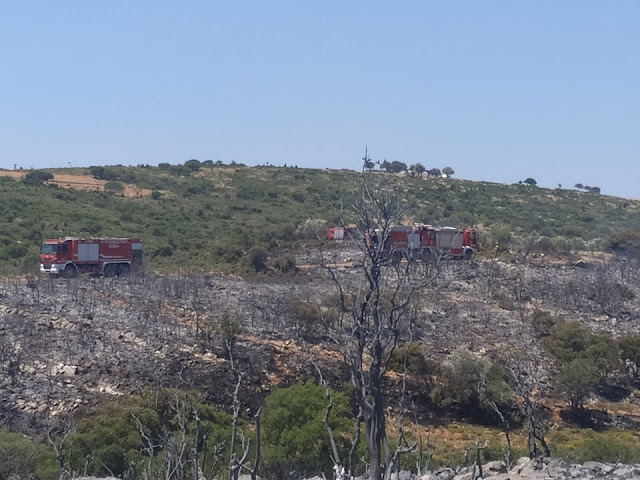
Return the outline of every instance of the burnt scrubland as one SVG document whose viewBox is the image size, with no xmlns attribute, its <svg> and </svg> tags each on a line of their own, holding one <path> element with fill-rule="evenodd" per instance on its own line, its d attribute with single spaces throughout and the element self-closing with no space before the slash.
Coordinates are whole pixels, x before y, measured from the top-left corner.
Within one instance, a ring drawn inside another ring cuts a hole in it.
<svg viewBox="0 0 640 480">
<path fill-rule="evenodd" d="M 638 202 L 590 193 L 372 173 L 404 193 L 396 213 L 406 221 L 476 227 L 485 245 L 475 260 L 377 266 L 359 241 L 326 242 L 323 238 L 326 225 L 362 222 L 363 208 L 357 196 L 361 176 L 354 172 L 194 164 L 145 168 L 103 167 L 63 172 L 88 181 L 60 186 L 53 179 L 0 178 L 2 271 L 0 278 L 0 472 L 3 478 L 52 478 L 77 475 L 120 476 L 128 478 L 227 478 L 243 472 L 269 478 L 299 478 L 331 473 L 336 465 L 360 475 L 370 468 L 371 448 L 388 445 L 391 453 L 379 459 L 390 471 L 403 469 L 422 474 L 442 468 L 477 476 L 481 464 L 495 460 L 513 467 L 518 457 L 551 455 L 569 461 L 638 462 L 640 331 L 640 259 L 636 234 Z M 36 248 L 42 238 L 64 236 L 139 236 L 145 241 L 146 271 L 121 278 L 82 277 L 67 279 L 36 276 Z M 375 377 L 376 357 L 383 363 L 380 377 Z M 360 441 L 352 442 L 359 422 L 362 426 Z M 369 432 L 380 434 L 380 444 L 368 437 Z M 375 421 L 386 423 L 384 432 L 375 429 Z"/>
</svg>

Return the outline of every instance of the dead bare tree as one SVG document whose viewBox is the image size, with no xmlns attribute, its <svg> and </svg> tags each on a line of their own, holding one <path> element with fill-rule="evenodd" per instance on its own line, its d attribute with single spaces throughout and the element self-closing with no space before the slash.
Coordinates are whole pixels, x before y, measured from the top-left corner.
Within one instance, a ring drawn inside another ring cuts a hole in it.
<svg viewBox="0 0 640 480">
<path fill-rule="evenodd" d="M 351 285 L 335 268 L 324 265 L 338 289 L 341 309 L 345 327 L 336 338 L 350 373 L 356 400 L 365 428 L 365 439 L 368 458 L 368 476 L 375 480 L 390 478 L 391 469 L 386 468 L 394 461 L 387 437 L 384 398 L 384 381 L 389 361 L 408 322 L 408 310 L 414 296 L 434 281 L 438 271 L 439 262 L 416 262 L 409 256 L 403 261 L 387 265 L 389 254 L 386 244 L 390 238 L 391 230 L 404 219 L 405 207 L 392 182 L 385 176 L 374 175 L 365 170 L 354 209 L 357 225 L 357 232 L 354 237 L 359 239 L 363 258 L 361 265 L 361 281 Z"/>
<path fill-rule="evenodd" d="M 533 365 L 528 363 L 520 367 L 511 367 L 509 370 L 515 383 L 515 387 L 519 400 L 516 402 L 521 413 L 525 420 L 527 428 L 527 445 L 530 458 L 542 457 L 550 457 L 551 453 L 545 439 L 545 428 L 541 418 L 541 406 L 536 399 L 535 394 L 540 392 L 540 385 Z"/>
<path fill-rule="evenodd" d="M 237 480 L 243 468 L 249 471 L 252 480 L 256 480 L 261 458 L 261 437 L 260 418 L 263 407 L 260 407 L 254 417 L 256 422 L 256 433 L 257 435 L 255 457 L 251 468 L 246 467 L 245 463 L 247 460 L 250 450 L 250 440 L 245 437 L 242 431 L 238 429 L 238 422 L 240 414 L 240 408 L 239 391 L 244 375 L 237 367 L 233 355 L 233 346 L 228 339 L 226 344 L 232 372 L 236 375 L 236 384 L 233 395 L 232 418 L 229 466 L 229 480 Z M 240 437 L 241 445 L 241 454 L 238 456 L 236 445 L 238 436 Z"/>
<path fill-rule="evenodd" d="M 399 478 L 399 471 L 396 470 L 399 465 L 400 456 L 407 453 L 414 451 L 419 442 L 415 441 L 409 445 L 404 426 L 404 418 L 405 408 L 404 404 L 407 390 L 407 378 L 408 366 L 409 348 L 405 348 L 403 363 L 402 386 L 402 391 L 400 397 L 398 409 L 399 413 L 397 420 L 397 428 L 398 438 L 396 446 L 390 460 L 387 464 L 385 472 L 385 478 L 391 478 L 392 472 L 397 471 L 397 478 Z M 410 325 L 410 331 L 411 333 L 408 346 L 413 339 L 413 325 Z"/>
<path fill-rule="evenodd" d="M 328 383 L 324 378 L 321 370 L 315 361 L 311 360 L 317 372 L 319 379 L 319 384 L 323 390 L 327 403 L 324 413 L 323 420 L 323 424 L 328 434 L 332 452 L 332 459 L 334 466 L 334 480 L 342 480 L 346 478 L 344 469 L 337 446 L 332 428 L 329 423 L 329 417 L 333 407 L 333 400 Z M 357 445 L 357 438 L 353 444 L 353 445 Z"/>
</svg>

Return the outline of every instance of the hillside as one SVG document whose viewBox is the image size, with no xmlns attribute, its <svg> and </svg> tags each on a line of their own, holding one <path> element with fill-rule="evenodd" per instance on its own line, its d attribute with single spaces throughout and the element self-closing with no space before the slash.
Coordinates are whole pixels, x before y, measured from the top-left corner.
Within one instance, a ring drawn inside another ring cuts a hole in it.
<svg viewBox="0 0 640 480">
<path fill-rule="evenodd" d="M 228 477 L 228 463 L 215 456 L 198 457 L 208 451 L 227 459 L 232 412 L 249 439 L 257 430 L 254 414 L 264 406 L 264 463 L 260 472 L 267 478 L 293 478 L 332 470 L 322 417 L 327 399 L 316 384 L 319 369 L 334 392 L 337 435 L 344 450 L 355 426 L 359 392 L 350 373 L 350 349 L 379 337 L 389 342 L 379 347 L 389 369 L 380 382 L 389 437 L 395 443 L 402 424 L 410 441 L 425 439 L 426 450 L 413 450 L 404 457 L 407 469 L 425 461 L 433 467 L 469 465 L 469 451 L 481 461 L 514 459 L 531 451 L 531 431 L 546 438 L 552 455 L 571 461 L 640 462 L 640 260 L 633 247 L 625 256 L 602 248 L 616 231 L 636 227 L 640 202 L 582 192 L 371 172 L 389 192 L 401 193 L 408 222 L 477 227 L 486 248 L 471 260 L 457 261 L 445 257 L 388 264 L 357 242 L 323 240 L 326 225 L 355 222 L 352 206 L 362 177 L 357 172 L 191 164 L 197 166 L 101 167 L 33 172 L 0 172 L 1 231 L 0 308 L 0 450 L 23 448 L 49 468 L 45 475 L 20 467 L 34 478 L 56 478 L 65 471 L 136 478 L 130 467 L 149 469 L 149 478 L 160 478 L 174 461 L 211 470 L 207 478 Z M 40 239 L 67 235 L 135 236 L 144 239 L 148 269 L 122 278 L 89 277 L 57 278 L 35 274 Z M 314 419 L 307 425 L 288 428 L 307 414 Z M 361 443 L 355 470 L 366 468 Z M 370 361 L 376 349 L 368 347 L 358 361 Z M 4 430 L 29 434 L 29 442 Z M 385 323 L 375 328 L 376 315 L 385 315 Z M 371 377 L 371 365 L 359 373 Z"/>
<path fill-rule="evenodd" d="M 330 225 L 352 221 L 350 210 L 359 181 L 359 172 L 303 169 L 288 167 L 255 167 L 198 164 L 152 167 L 93 167 L 89 169 L 64 169 L 45 171 L 54 177 L 43 184 L 25 181 L 26 172 L 0 170 L 0 261 L 2 265 L 31 269 L 36 267 L 38 247 L 41 239 L 64 236 L 130 236 L 144 239 L 148 268 L 159 271 L 198 269 L 214 271 L 237 271 L 251 248 L 265 248 L 273 257 L 307 240 L 297 230 L 308 219 L 322 219 Z M 444 226 L 477 227 L 485 244 L 506 243 L 513 237 L 567 239 L 558 243 L 566 249 L 598 249 L 617 230 L 640 227 L 638 201 L 563 189 L 546 189 L 523 185 L 507 185 L 451 179 L 397 175 L 379 172 L 374 174 L 388 176 L 406 200 L 407 221 Z"/>
</svg>

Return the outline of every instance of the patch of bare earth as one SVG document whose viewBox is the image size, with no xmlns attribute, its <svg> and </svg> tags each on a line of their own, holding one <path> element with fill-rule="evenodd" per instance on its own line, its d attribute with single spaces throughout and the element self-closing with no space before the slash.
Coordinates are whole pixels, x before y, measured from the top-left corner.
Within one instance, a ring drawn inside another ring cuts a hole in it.
<svg viewBox="0 0 640 480">
<path fill-rule="evenodd" d="M 90 191 L 105 191 L 105 185 L 108 181 L 96 179 L 88 175 L 80 175 L 55 173 L 53 179 L 47 182 L 47 184 L 55 184 L 62 188 Z M 151 190 L 137 187 L 131 184 L 124 184 L 124 189 L 122 193 L 125 197 L 141 197 L 151 195 Z M 21 170 L 10 170 L 0 169 L 0 176 L 10 177 L 16 179 L 20 179 L 26 175 L 29 171 Z"/>
</svg>

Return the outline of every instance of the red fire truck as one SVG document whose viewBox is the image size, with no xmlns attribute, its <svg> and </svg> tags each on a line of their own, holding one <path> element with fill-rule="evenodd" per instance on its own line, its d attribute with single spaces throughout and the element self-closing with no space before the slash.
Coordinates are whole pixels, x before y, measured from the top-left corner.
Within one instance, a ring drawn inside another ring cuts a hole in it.
<svg viewBox="0 0 640 480">
<path fill-rule="evenodd" d="M 382 252 L 383 256 L 396 262 L 404 258 L 420 259 L 424 260 L 444 255 L 456 258 L 470 259 L 478 247 L 476 230 L 470 229 L 459 229 L 451 227 L 436 228 L 429 225 L 419 225 L 415 226 L 399 226 L 392 228 L 384 244 Z M 378 240 L 377 234 L 372 234 L 366 240 L 370 248 L 374 248 Z"/>
<path fill-rule="evenodd" d="M 44 273 L 61 275 L 67 278 L 74 278 L 80 273 L 87 273 L 109 277 L 125 275 L 142 264 L 142 241 L 138 239 L 124 238 L 94 238 L 84 239 L 68 237 L 57 239 L 47 239 L 41 244 L 40 259 L 40 271 Z"/>
</svg>

